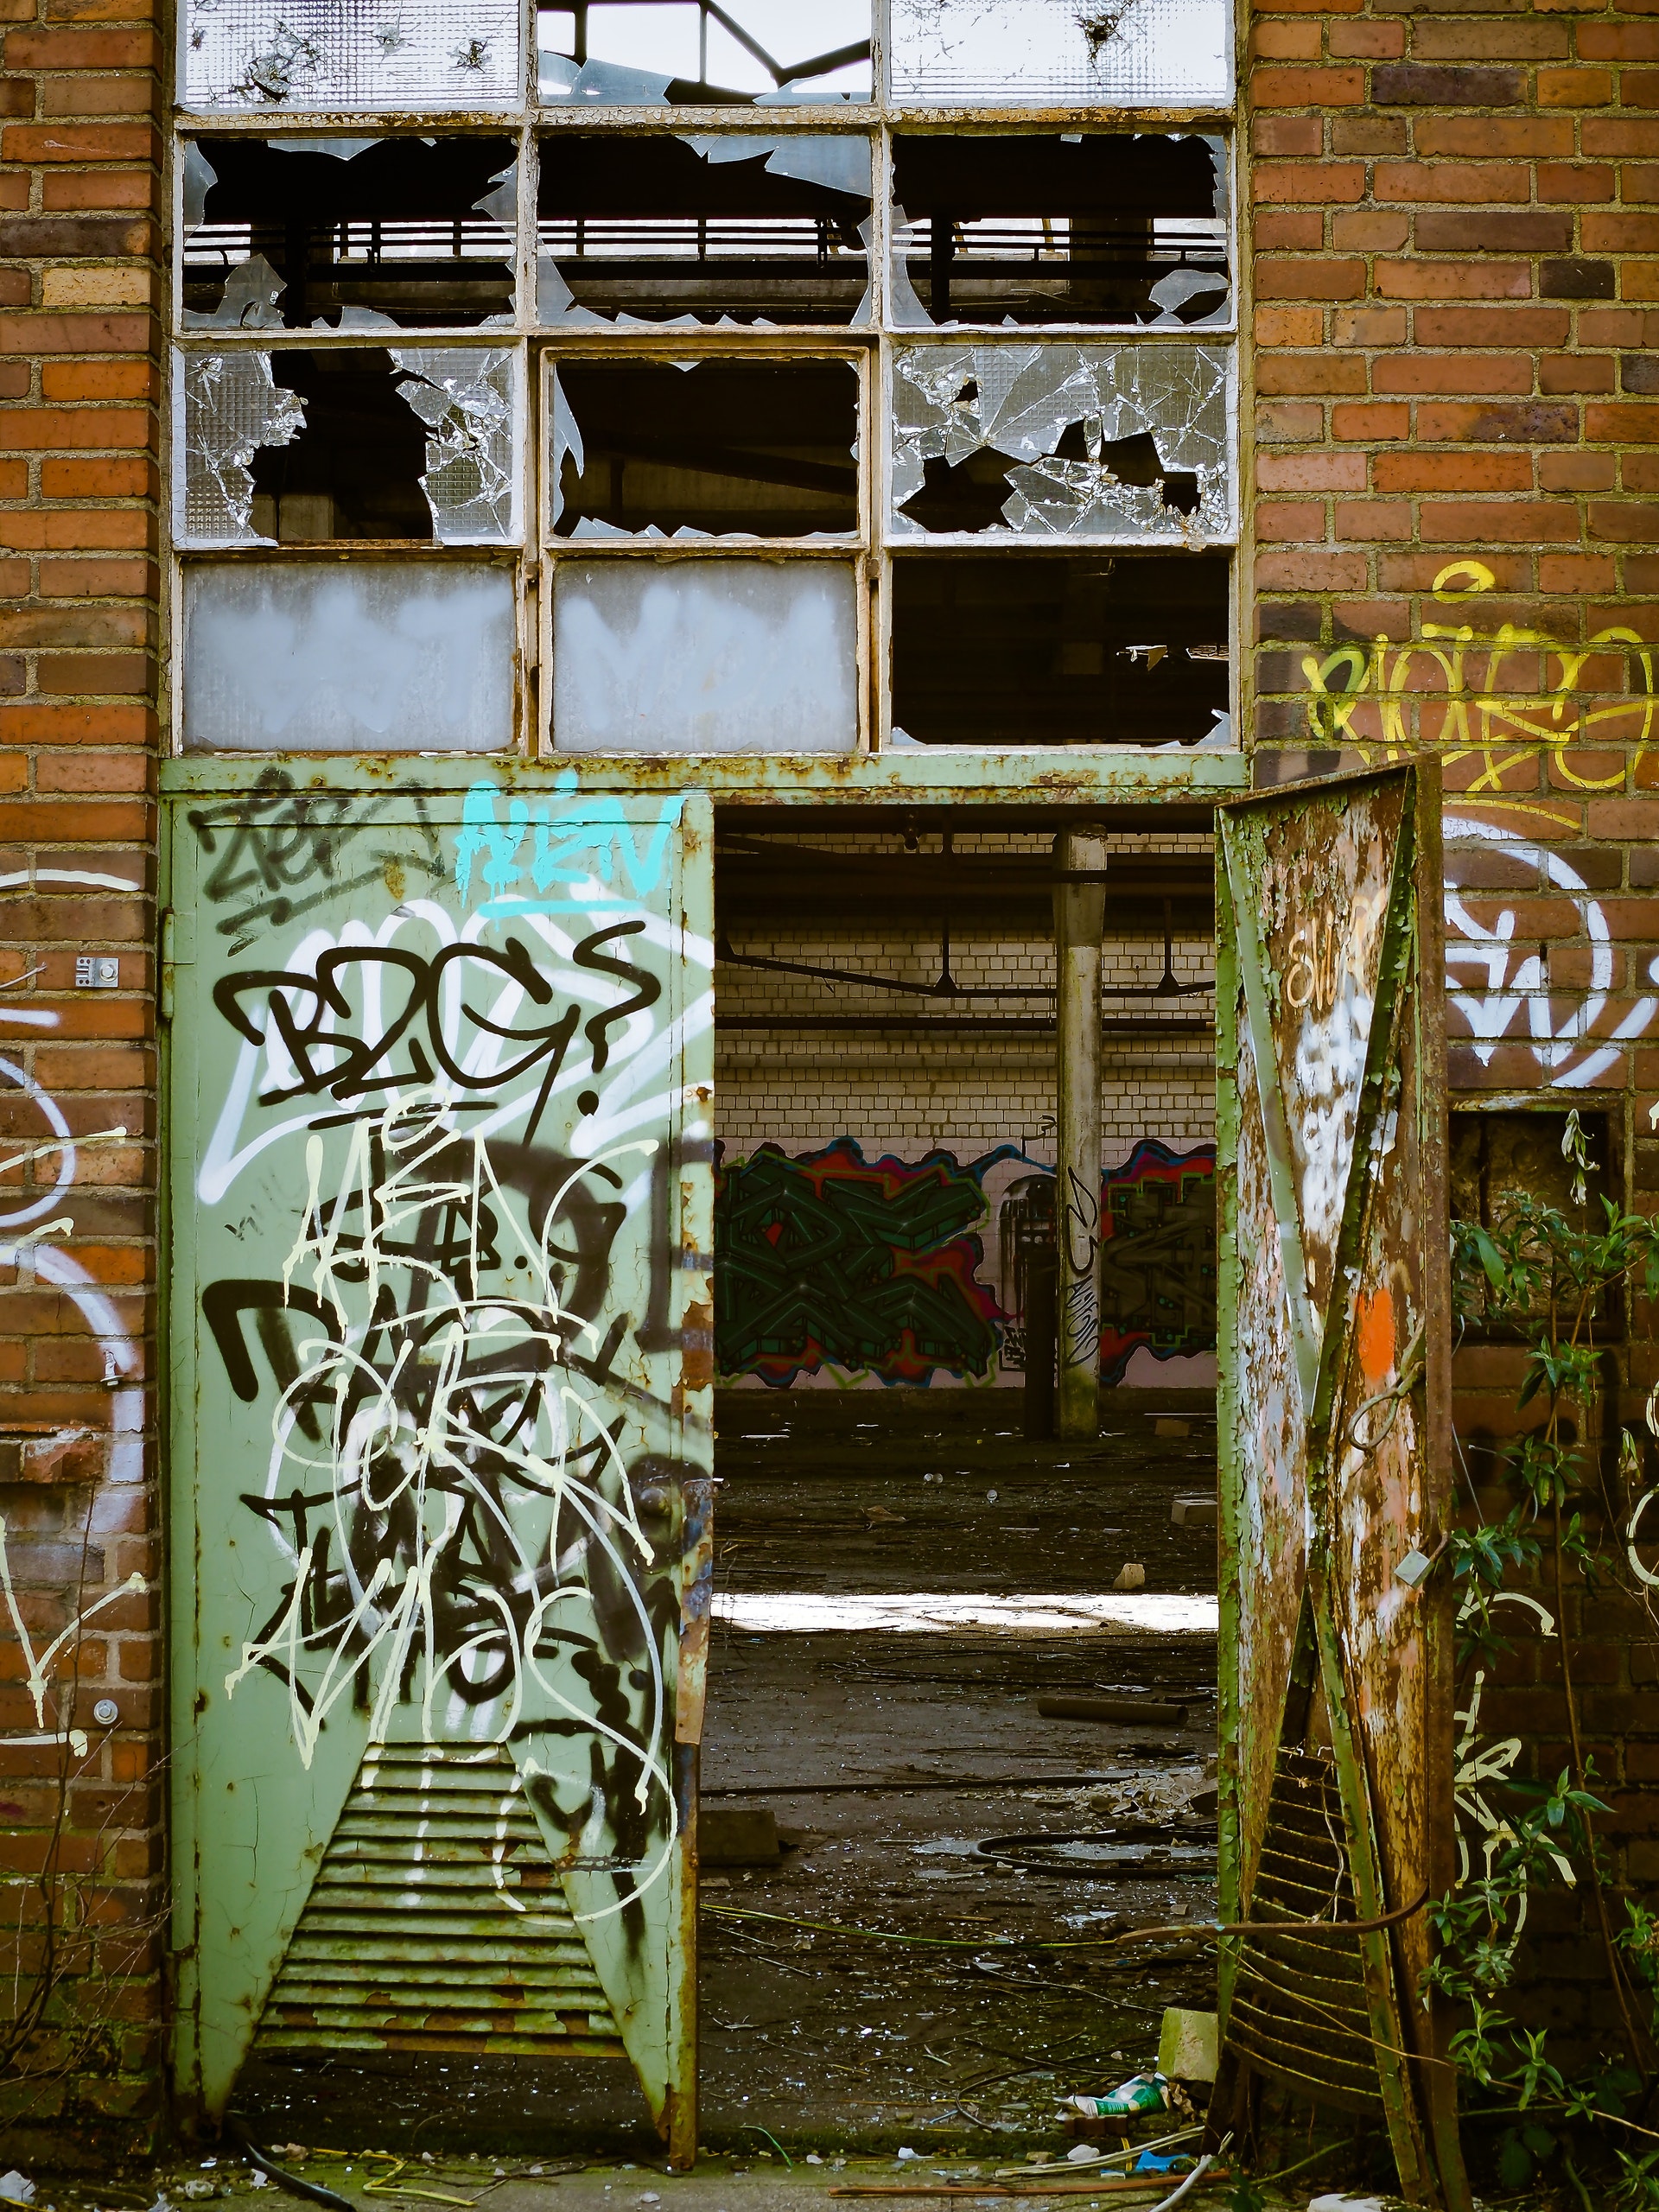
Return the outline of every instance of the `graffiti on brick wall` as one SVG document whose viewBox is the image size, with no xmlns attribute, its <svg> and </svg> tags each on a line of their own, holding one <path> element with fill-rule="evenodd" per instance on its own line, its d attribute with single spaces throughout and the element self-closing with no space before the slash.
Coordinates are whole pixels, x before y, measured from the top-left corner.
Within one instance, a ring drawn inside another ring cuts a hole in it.
<svg viewBox="0 0 1659 2212">
<path fill-rule="evenodd" d="M 867 1162 L 856 1141 L 844 1136 L 821 1151 L 791 1159 L 772 1144 L 716 1169 L 716 1362 L 723 1375 L 753 1374 L 777 1386 L 828 1366 L 872 1374 L 888 1383 L 924 1383 L 938 1370 L 960 1378 L 988 1376 L 996 1359 L 999 1308 L 995 1296 L 977 1277 L 984 1250 L 977 1230 L 987 1216 L 985 1172 L 1018 1153 L 1009 1145 L 965 1166 L 941 1150 L 912 1165 L 886 1156 Z"/>
<path fill-rule="evenodd" d="M 1582 645 L 1567 644 L 1541 629 L 1505 621 L 1484 626 L 1464 613 L 1497 588 L 1493 571 L 1481 562 L 1464 559 L 1447 565 L 1434 578 L 1433 597 L 1454 619 L 1422 623 L 1421 639 L 1399 641 L 1382 636 L 1301 658 L 1309 733 L 1318 742 L 1356 747 L 1382 760 L 1433 747 L 1465 798 L 1492 797 L 1535 785 L 1537 760 L 1546 755 L 1560 785 L 1586 792 L 1624 789 L 1629 757 L 1644 758 L 1655 736 L 1655 647 L 1635 630 L 1618 623 L 1599 630 Z"/>
<path fill-rule="evenodd" d="M 843 1136 L 822 1150 L 792 1157 L 770 1143 L 716 1170 L 716 1362 L 724 1377 L 755 1376 L 775 1387 L 828 1371 L 890 1383 L 981 1382 L 1022 1371 L 1026 1357 L 1024 1317 L 1027 1255 L 1053 1238 L 1052 1168 L 1009 1143 L 966 1162 L 940 1149 L 915 1162 L 866 1158 L 857 1141 Z M 1103 1181 L 1102 1351 L 1105 1379 L 1119 1381 L 1140 1346 L 1165 1359 L 1209 1351 L 1215 1344 L 1214 1147 L 1180 1154 L 1149 1138 Z"/>
</svg>

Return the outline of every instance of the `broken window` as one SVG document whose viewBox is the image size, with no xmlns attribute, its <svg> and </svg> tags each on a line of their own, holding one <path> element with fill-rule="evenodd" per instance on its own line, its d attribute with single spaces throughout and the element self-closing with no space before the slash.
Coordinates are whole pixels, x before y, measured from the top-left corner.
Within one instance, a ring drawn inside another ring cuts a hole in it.
<svg viewBox="0 0 1659 2212">
<path fill-rule="evenodd" d="M 519 10 L 514 0 L 376 0 L 376 4 L 342 6 L 335 0 L 186 0 L 181 12 L 182 101 L 192 111 L 472 109 L 516 105 L 519 97 Z"/>
<path fill-rule="evenodd" d="M 1017 747 L 1067 744 L 1231 746 L 1229 710 L 1229 560 L 1223 553 L 1082 559 L 1054 556 L 905 556 L 893 562 L 892 711 L 895 739 L 925 744 Z"/>
<path fill-rule="evenodd" d="M 898 536 L 1005 531 L 1023 534 L 1193 543 L 1230 537 L 1234 528 L 1230 457 L 1230 356 L 1223 350 L 1177 344 L 1090 347 L 1004 345 L 899 347 L 893 368 L 892 527 Z"/>
<path fill-rule="evenodd" d="M 893 318 L 899 325 L 1094 323 L 1170 327 L 1226 321 L 1230 307 L 1226 233 L 1227 149 L 1221 138 L 1098 133 L 1063 137 L 896 137 L 893 143 Z"/>
<path fill-rule="evenodd" d="M 872 90 L 871 0 L 575 0 L 574 4 L 542 8 L 537 14 L 539 84 L 542 100 L 569 105 L 655 105 L 665 103 L 795 104 L 868 99 Z"/>
<path fill-rule="evenodd" d="M 543 139 L 540 156 L 537 317 L 544 323 L 636 322 L 847 324 L 867 317 L 872 154 L 864 137 L 702 135 L 620 137 L 560 131 Z"/>
<path fill-rule="evenodd" d="M 851 564 L 819 560 L 631 560 L 560 562 L 556 569 L 554 600 L 552 728 L 557 750 L 689 753 L 849 752 L 856 742 L 857 584 Z"/>
<path fill-rule="evenodd" d="M 184 360 L 183 538 L 195 544 L 388 540 L 449 543 L 505 543 L 517 530 L 515 356 L 505 351 L 453 346 L 387 350 L 335 347 L 188 355 Z"/>
<path fill-rule="evenodd" d="M 517 175 L 514 142 L 502 137 L 211 138 L 189 141 L 185 152 L 184 327 L 372 328 L 511 321 L 513 308 Z"/>
<path fill-rule="evenodd" d="M 1232 97 L 1230 11 L 1224 0 L 1107 0 L 1095 6 L 1070 0 L 890 0 L 888 75 L 892 96 L 898 103 L 1180 105 L 1229 103 Z"/>
<path fill-rule="evenodd" d="M 472 751 L 500 749 L 513 742 L 516 588 L 510 568 L 396 560 L 353 564 L 334 563 L 192 564 L 185 570 L 182 734 L 186 750 Z"/>
<path fill-rule="evenodd" d="M 557 537 L 583 538 L 635 535 L 683 537 L 735 533 L 786 538 L 852 531 L 857 525 L 858 373 L 853 362 L 716 358 L 682 362 L 629 359 L 562 359 L 549 372 L 550 523 Z"/>
</svg>

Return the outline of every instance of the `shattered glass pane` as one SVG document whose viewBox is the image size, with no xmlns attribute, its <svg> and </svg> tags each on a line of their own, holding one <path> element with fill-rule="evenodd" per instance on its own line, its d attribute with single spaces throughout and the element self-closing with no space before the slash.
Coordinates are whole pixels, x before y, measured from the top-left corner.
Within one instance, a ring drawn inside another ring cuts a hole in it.
<svg viewBox="0 0 1659 2212">
<path fill-rule="evenodd" d="M 183 105 L 191 111 L 469 109 L 515 106 L 519 98 L 519 9 L 511 0 L 372 0 L 372 4 L 342 4 L 342 0 L 187 0 L 181 13 Z"/>
<path fill-rule="evenodd" d="M 186 569 L 182 736 L 187 751 L 493 751 L 510 746 L 514 737 L 516 594 L 510 568 L 388 561 L 368 563 L 193 564 Z"/>
<path fill-rule="evenodd" d="M 899 103 L 937 104 L 1021 103 L 1136 105 L 1228 104 L 1232 99 L 1231 20 L 1227 0 L 1104 0 L 1104 4 L 1080 4 L 1080 0 L 891 0 L 888 72 L 892 97 Z"/>
<path fill-rule="evenodd" d="M 209 138 L 188 142 L 185 160 L 188 225 L 183 250 L 182 327 L 373 329 L 511 321 L 514 302 L 517 174 L 514 142 L 503 137 Z"/>
<path fill-rule="evenodd" d="M 181 539 L 191 543 L 225 544 L 267 542 L 253 522 L 254 480 L 251 465 L 260 448 L 289 445 L 299 435 L 306 422 L 303 403 L 295 392 L 279 386 L 273 378 L 270 354 L 251 351 L 188 356 L 181 364 L 184 432 Z"/>
<path fill-rule="evenodd" d="M 1226 350 L 1175 343 L 1096 346 L 1003 345 L 902 346 L 894 354 L 891 530 L 899 537 L 982 531 L 1192 544 L 1229 539 L 1235 531 L 1230 426 L 1230 358 Z"/>
<path fill-rule="evenodd" d="M 1097 132 L 1062 137 L 896 137 L 893 142 L 893 318 L 900 326 L 1090 324 L 1172 327 L 1225 323 L 1230 313 L 1226 215 L 1227 149 L 1224 140 L 1191 136 Z"/>
<path fill-rule="evenodd" d="M 554 595 L 553 738 L 557 751 L 696 753 L 849 753 L 856 741 L 856 582 L 850 564 L 811 559 L 787 563 L 726 560 L 560 562 Z"/>
<path fill-rule="evenodd" d="M 867 100 L 871 97 L 871 0 L 586 0 L 586 3 L 544 6 L 538 14 L 539 87 L 542 101 L 563 105 L 785 104 Z"/>
<path fill-rule="evenodd" d="M 871 149 L 863 135 L 764 137 L 747 133 L 616 137 L 560 130 L 543 139 L 540 168 L 538 319 L 545 324 L 648 323 L 847 324 L 868 316 Z"/>
<path fill-rule="evenodd" d="M 836 360 L 771 361 L 715 358 L 683 363 L 633 359 L 579 360 L 562 356 L 548 379 L 550 520 L 559 537 L 748 535 L 793 538 L 851 531 L 857 526 L 858 377 L 854 363 Z"/>
<path fill-rule="evenodd" d="M 900 742 L 1003 747 L 1101 743 L 1230 749 L 1230 561 L 1224 552 L 1053 557 L 903 555 L 893 562 L 893 721 Z"/>
<path fill-rule="evenodd" d="M 391 349 L 391 359 L 410 375 L 397 389 L 427 428 L 425 473 L 421 482 L 431 512 L 434 536 L 440 543 L 505 543 L 516 537 L 518 525 L 516 353 L 467 347 Z"/>
</svg>

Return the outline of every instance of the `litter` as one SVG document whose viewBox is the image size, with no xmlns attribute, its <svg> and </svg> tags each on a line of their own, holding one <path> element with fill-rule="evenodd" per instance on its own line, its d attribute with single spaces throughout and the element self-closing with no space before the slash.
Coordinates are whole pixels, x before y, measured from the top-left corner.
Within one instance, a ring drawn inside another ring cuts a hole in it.
<svg viewBox="0 0 1659 2212">
<path fill-rule="evenodd" d="M 1180 2095 L 1174 2083 L 1159 2072 L 1135 2075 L 1105 2095 L 1076 2094 L 1066 2100 L 1066 2108 L 1081 2113 L 1087 2118 L 1105 2118 L 1123 2114 L 1170 2109 Z"/>
<path fill-rule="evenodd" d="M 1125 1592 L 1140 1590 L 1144 1587 L 1147 1578 L 1145 1567 L 1139 1562 L 1125 1562 L 1111 1586 L 1116 1590 Z"/>
<path fill-rule="evenodd" d="M 36 2195 L 35 2183 L 16 2168 L 0 2176 L 0 2201 L 26 2205 L 33 2202 Z"/>
<path fill-rule="evenodd" d="M 1339 2192 L 1329 2192 L 1310 2201 L 1308 2212 L 1385 2212 L 1382 2200 L 1375 2196 L 1359 2196 Z"/>
</svg>

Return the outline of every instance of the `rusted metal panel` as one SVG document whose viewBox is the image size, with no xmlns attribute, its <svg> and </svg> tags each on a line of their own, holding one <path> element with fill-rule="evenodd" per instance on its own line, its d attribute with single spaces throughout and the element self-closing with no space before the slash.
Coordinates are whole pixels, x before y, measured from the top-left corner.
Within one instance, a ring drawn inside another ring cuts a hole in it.
<svg viewBox="0 0 1659 2212">
<path fill-rule="evenodd" d="M 1367 2095 L 1385 2110 L 1403 2190 L 1413 2201 L 1459 2204 L 1467 2197 L 1434 2031 L 1420 1999 L 1429 1938 L 1421 1904 L 1446 1880 L 1452 1751 L 1447 1601 L 1439 1583 L 1410 1588 L 1392 1572 L 1410 1549 L 1434 1550 L 1449 1503 L 1444 1075 L 1440 1017 L 1438 784 L 1431 765 L 1414 766 L 1236 804 L 1222 812 L 1218 880 L 1221 1065 L 1234 1090 L 1223 1116 L 1224 1198 L 1234 1303 L 1224 1367 L 1224 1573 L 1229 1710 L 1239 1732 L 1223 1828 L 1227 1916 L 1249 1920 L 1293 1917 L 1285 1871 L 1303 1850 L 1284 1777 L 1314 1758 L 1327 1764 L 1342 1815 L 1340 1898 L 1302 1916 L 1362 1923 L 1342 1944 L 1364 1996 L 1364 2025 L 1349 2007 L 1346 2056 L 1315 2063 L 1306 1990 L 1255 1939 L 1230 1950 L 1224 1993 L 1233 2056 L 1337 2104 L 1354 2104 L 1353 2052 L 1367 2050 Z"/>
<path fill-rule="evenodd" d="M 186 1978 L 180 2074 L 209 2112 L 221 2111 L 256 2031 L 261 2046 L 626 2055 L 678 2156 L 695 2116 L 690 1808 L 695 1783 L 676 1726 L 703 1662 L 695 1625 L 707 1573 L 712 1015 L 711 810 L 696 797 L 594 800 L 550 789 L 535 815 L 474 793 L 340 795 L 321 814 L 273 817 L 257 795 L 209 802 L 173 819 L 171 899 L 198 926 L 174 936 L 170 1067 L 177 1790 Z"/>
</svg>

